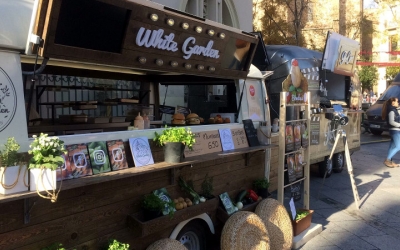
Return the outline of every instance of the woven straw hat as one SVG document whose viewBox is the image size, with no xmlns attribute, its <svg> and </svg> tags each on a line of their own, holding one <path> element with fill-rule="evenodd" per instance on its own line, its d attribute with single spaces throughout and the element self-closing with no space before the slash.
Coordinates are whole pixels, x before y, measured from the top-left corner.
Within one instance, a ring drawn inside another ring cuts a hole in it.
<svg viewBox="0 0 400 250">
<path fill-rule="evenodd" d="M 255 213 L 262 219 L 265 224 L 271 239 L 270 246 L 270 250 L 280 250 L 291 249 L 293 240 L 293 230 L 290 217 L 285 207 L 278 201 L 274 199 L 268 198 L 259 203 L 256 208 Z"/>
<path fill-rule="evenodd" d="M 269 250 L 269 238 L 268 233 L 264 224 L 260 218 L 255 214 L 251 212 L 239 211 L 230 216 L 223 228 L 221 238 L 221 250 Z"/>
<path fill-rule="evenodd" d="M 157 241 L 153 243 L 148 247 L 147 246 L 146 250 L 187 250 L 185 246 L 183 245 L 178 241 L 173 239 L 166 238 Z"/>
</svg>

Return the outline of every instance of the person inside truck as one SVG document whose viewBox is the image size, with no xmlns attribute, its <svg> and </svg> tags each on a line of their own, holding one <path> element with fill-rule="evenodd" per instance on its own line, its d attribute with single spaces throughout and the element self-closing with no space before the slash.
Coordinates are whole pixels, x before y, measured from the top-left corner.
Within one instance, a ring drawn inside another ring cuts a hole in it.
<svg viewBox="0 0 400 250">
<path fill-rule="evenodd" d="M 382 119 L 387 121 L 388 126 L 391 139 L 386 160 L 384 162 L 385 165 L 390 168 L 399 167 L 399 164 L 392 161 L 392 157 L 400 150 L 400 115 L 398 111 L 399 105 L 398 98 L 392 97 L 385 101 L 382 108 Z"/>
</svg>

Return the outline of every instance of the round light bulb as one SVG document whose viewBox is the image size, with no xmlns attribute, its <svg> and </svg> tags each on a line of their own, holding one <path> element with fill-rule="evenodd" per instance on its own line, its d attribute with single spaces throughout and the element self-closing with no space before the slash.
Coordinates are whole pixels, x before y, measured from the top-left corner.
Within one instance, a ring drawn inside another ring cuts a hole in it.
<svg viewBox="0 0 400 250">
<path fill-rule="evenodd" d="M 158 15 L 156 14 L 152 14 L 151 13 L 150 18 L 152 21 L 157 21 L 158 19 Z"/>
</svg>

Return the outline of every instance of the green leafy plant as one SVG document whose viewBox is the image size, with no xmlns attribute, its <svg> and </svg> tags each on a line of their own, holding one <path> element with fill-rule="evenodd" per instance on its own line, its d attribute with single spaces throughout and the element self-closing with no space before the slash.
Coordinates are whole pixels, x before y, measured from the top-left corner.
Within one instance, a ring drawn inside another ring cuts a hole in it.
<svg viewBox="0 0 400 250">
<path fill-rule="evenodd" d="M 265 178 L 255 180 L 253 183 L 254 188 L 257 189 L 268 189 L 269 185 L 269 183 L 268 179 L 264 177 Z"/>
<path fill-rule="evenodd" d="M 144 199 L 142 202 L 142 208 L 147 210 L 156 211 L 160 211 L 164 208 L 166 203 L 162 200 L 159 197 L 159 196 L 153 193 L 152 193 L 145 195 Z"/>
<path fill-rule="evenodd" d="M 204 180 L 201 185 L 202 193 L 203 196 L 208 199 L 212 198 L 213 196 L 212 192 L 214 191 L 213 186 L 213 177 L 208 177 L 208 173 L 207 173 Z"/>
<path fill-rule="evenodd" d="M 64 148 L 64 142 L 57 137 L 50 137 L 46 134 L 41 133 L 39 137 L 33 134 L 34 141 L 30 145 L 31 150 L 28 151 L 28 153 L 33 155 L 29 162 L 29 169 L 36 168 L 49 168 L 47 169 L 55 170 L 62 165 L 64 161 L 61 155 L 67 151 Z"/>
<path fill-rule="evenodd" d="M 302 219 L 306 217 L 310 212 L 306 210 L 298 210 L 300 209 L 296 210 L 296 214 L 295 221 L 301 220 Z"/>
<path fill-rule="evenodd" d="M 173 127 L 169 128 L 166 127 L 160 134 L 156 132 L 155 131 L 155 136 L 153 140 L 154 141 L 160 146 L 164 146 L 166 142 L 180 142 L 187 146 L 191 151 L 193 146 L 195 142 L 195 134 L 193 134 L 190 130 L 190 128 L 177 127 Z"/>
<path fill-rule="evenodd" d="M 6 144 L 4 144 L 4 150 L 0 150 L 0 167 L 2 167 L 15 166 L 19 164 L 22 158 L 18 155 L 18 151 L 20 148 L 20 146 L 16 141 L 14 137 L 9 137 Z"/>
<path fill-rule="evenodd" d="M 115 240 L 110 241 L 109 243 L 108 250 L 129 250 L 129 244 L 125 243 L 122 243 L 114 239 Z"/>
<path fill-rule="evenodd" d="M 200 197 L 196 191 L 191 186 L 187 184 L 185 180 L 180 176 L 178 180 L 178 183 L 182 190 L 189 194 L 193 197 L 194 204 L 198 204 L 200 200 Z"/>
</svg>

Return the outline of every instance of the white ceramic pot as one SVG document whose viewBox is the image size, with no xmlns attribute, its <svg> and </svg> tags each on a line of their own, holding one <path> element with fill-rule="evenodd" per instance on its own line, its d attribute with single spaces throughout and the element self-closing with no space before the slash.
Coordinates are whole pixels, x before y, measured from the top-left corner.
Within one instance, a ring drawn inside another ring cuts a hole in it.
<svg viewBox="0 0 400 250">
<path fill-rule="evenodd" d="M 39 191 L 52 190 L 56 190 L 57 184 L 57 179 L 56 172 L 55 170 L 45 169 L 39 169 L 35 168 L 33 169 L 29 169 L 30 175 L 30 191 Z"/>
<path fill-rule="evenodd" d="M 0 187 L 0 194 L 2 194 L 6 195 L 20 192 L 24 192 L 28 191 L 28 173 L 26 173 L 27 169 L 28 168 L 24 165 L 22 166 L 18 166 L 0 167 L 0 178 L 1 182 Z M 24 180 L 24 176 L 25 178 L 25 183 Z"/>
</svg>

